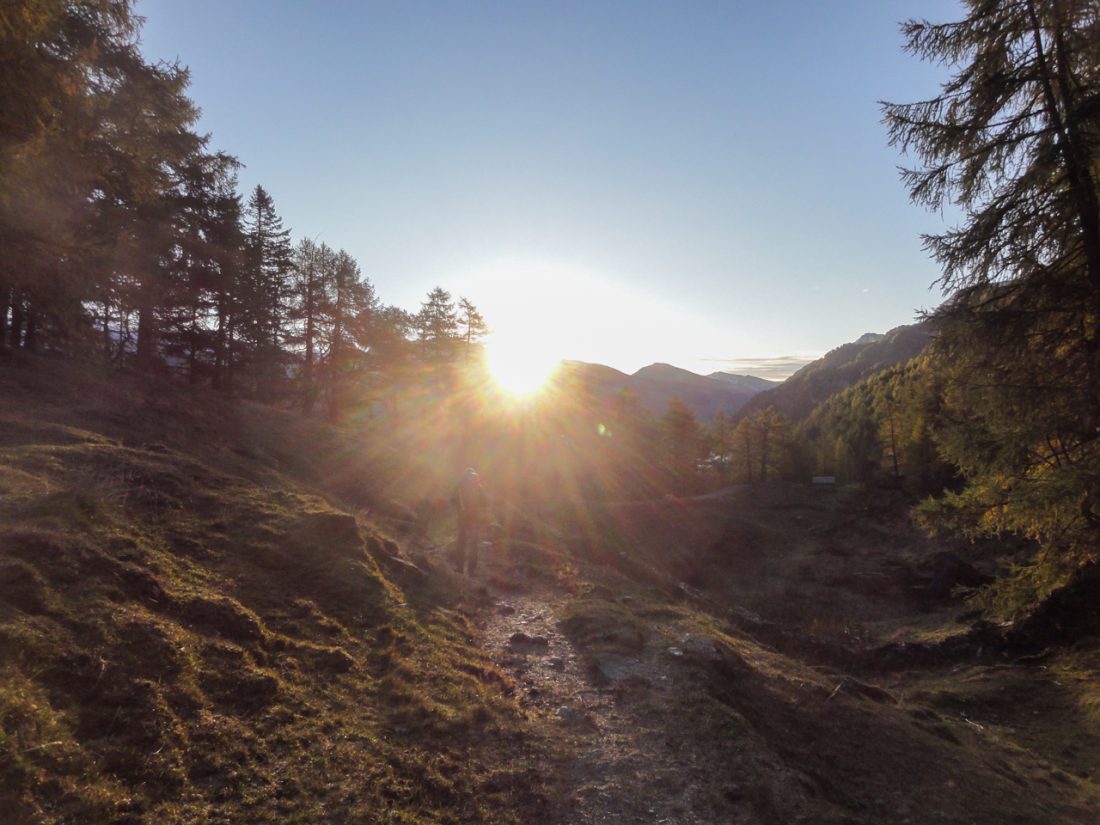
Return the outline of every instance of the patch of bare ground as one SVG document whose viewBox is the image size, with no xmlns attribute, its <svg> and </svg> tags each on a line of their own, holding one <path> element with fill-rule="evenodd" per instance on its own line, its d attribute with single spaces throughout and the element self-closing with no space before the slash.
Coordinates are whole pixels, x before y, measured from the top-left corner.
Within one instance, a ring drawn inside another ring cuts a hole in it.
<svg viewBox="0 0 1100 825">
<path fill-rule="evenodd" d="M 526 592 L 489 588 L 491 599 L 482 616 L 478 633 L 484 648 L 514 679 L 520 704 L 539 720 L 546 735 L 556 741 L 566 753 L 551 784 L 558 788 L 558 802 L 547 821 L 564 825 L 600 825 L 612 823 L 667 823 L 671 825 L 756 821 L 739 800 L 743 793 L 702 742 L 696 743 L 675 734 L 682 726 L 677 718 L 679 684 L 673 659 L 683 655 L 682 650 L 624 632 L 617 642 L 594 654 L 579 650 L 569 636 L 572 595 L 549 584 L 538 584 Z"/>
</svg>

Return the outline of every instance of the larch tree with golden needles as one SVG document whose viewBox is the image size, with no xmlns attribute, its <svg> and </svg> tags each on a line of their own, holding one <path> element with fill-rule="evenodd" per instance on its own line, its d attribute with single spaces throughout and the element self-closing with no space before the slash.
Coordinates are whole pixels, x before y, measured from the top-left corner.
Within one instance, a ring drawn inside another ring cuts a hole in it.
<svg viewBox="0 0 1100 825">
<path fill-rule="evenodd" d="M 915 156 L 920 164 L 902 173 L 914 201 L 938 209 L 952 204 L 962 213 L 959 225 L 924 241 L 943 269 L 940 284 L 952 295 L 938 314 L 940 330 L 933 352 L 947 389 L 935 436 L 943 456 L 963 472 L 967 485 L 926 510 L 931 521 L 952 523 L 972 534 L 1025 533 L 1043 543 L 1034 570 L 1058 568 L 1062 576 L 1093 553 L 1100 530 L 1100 5 L 1092 0 L 968 0 L 962 20 L 940 24 L 912 20 L 902 26 L 911 54 L 949 67 L 951 75 L 935 98 L 909 104 L 883 104 L 892 143 Z M 1059 575 L 1035 576 L 1053 587 Z"/>
<path fill-rule="evenodd" d="M 757 451 L 759 463 L 759 480 L 766 481 L 779 473 L 785 451 L 789 445 L 790 435 L 790 425 L 786 417 L 769 404 L 754 414 L 753 419 L 754 431 L 757 437 Z"/>
</svg>

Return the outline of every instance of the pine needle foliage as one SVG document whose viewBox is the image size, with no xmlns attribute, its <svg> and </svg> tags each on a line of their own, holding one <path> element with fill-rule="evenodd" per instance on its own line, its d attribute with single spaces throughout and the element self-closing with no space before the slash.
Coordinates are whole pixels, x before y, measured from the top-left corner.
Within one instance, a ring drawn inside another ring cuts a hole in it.
<svg viewBox="0 0 1100 825">
<path fill-rule="evenodd" d="M 912 20 L 902 26 L 911 54 L 947 66 L 952 73 L 936 97 L 915 103 L 883 105 L 892 143 L 917 158 L 919 165 L 901 172 L 913 201 L 935 209 L 956 208 L 962 216 L 957 227 L 925 238 L 926 247 L 942 266 L 940 285 L 952 295 L 939 312 L 940 332 L 931 354 L 945 382 L 944 404 L 935 435 L 942 456 L 966 475 L 966 487 L 924 507 L 929 523 L 951 525 L 972 535 L 1027 534 L 1043 543 L 1036 566 L 1062 569 L 1091 555 L 1100 526 L 1100 134 L 1100 4 L 1078 0 L 968 0 L 962 20 L 939 24 Z"/>
</svg>

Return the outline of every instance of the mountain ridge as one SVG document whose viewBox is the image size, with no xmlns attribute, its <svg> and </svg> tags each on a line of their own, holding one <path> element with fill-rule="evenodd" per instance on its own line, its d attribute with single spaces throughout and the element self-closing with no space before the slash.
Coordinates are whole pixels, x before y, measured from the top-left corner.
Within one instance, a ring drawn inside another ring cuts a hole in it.
<svg viewBox="0 0 1100 825">
<path fill-rule="evenodd" d="M 566 373 L 572 379 L 581 381 L 588 390 L 604 398 L 625 390 L 634 394 L 645 409 L 656 415 L 664 414 L 673 398 L 681 399 L 699 418 L 710 419 L 720 411 L 733 415 L 756 394 L 776 384 L 751 376 L 722 373 L 723 378 L 715 377 L 720 374 L 704 375 L 662 362 L 655 362 L 629 374 L 601 364 L 572 360 L 563 362 Z"/>
<path fill-rule="evenodd" d="M 820 404 L 832 396 L 884 369 L 905 362 L 918 355 L 932 341 L 934 329 L 929 321 L 900 326 L 883 334 L 865 333 L 854 341 L 836 347 L 821 358 L 807 364 L 778 386 L 755 395 L 739 410 L 742 415 L 749 414 L 770 405 L 793 421 L 802 421 Z"/>
<path fill-rule="evenodd" d="M 778 386 L 783 382 L 763 378 L 755 375 L 717 371 L 708 374 L 706 377 L 725 382 L 747 389 L 754 389 L 761 392 Z"/>
</svg>

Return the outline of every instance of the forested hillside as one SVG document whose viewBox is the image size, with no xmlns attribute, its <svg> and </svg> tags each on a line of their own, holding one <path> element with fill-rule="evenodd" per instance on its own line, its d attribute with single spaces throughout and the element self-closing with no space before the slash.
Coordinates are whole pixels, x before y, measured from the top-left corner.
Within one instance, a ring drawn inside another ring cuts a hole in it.
<svg viewBox="0 0 1100 825">
<path fill-rule="evenodd" d="M 917 495 L 938 493 L 954 480 L 956 469 L 939 457 L 932 431 L 942 412 L 943 381 L 937 377 L 931 358 L 922 356 L 884 370 L 840 392 L 818 405 L 799 427 L 799 432 L 818 467 L 847 481 L 870 483 L 888 483 L 897 488 L 904 487 Z"/>
<path fill-rule="evenodd" d="M 930 324 L 925 323 L 896 328 L 883 335 L 842 345 L 797 371 L 779 386 L 760 394 L 747 403 L 741 411 L 741 415 L 751 415 L 769 405 L 790 420 L 796 422 L 802 421 L 820 404 L 845 389 L 892 366 L 904 363 L 916 356 L 929 344 L 933 334 Z"/>
</svg>

